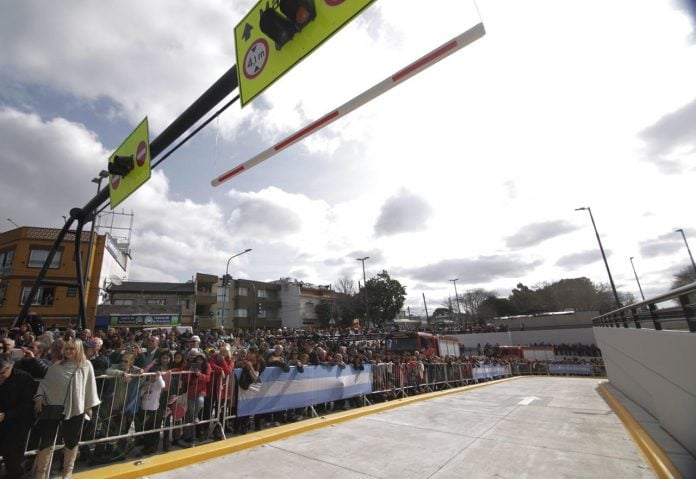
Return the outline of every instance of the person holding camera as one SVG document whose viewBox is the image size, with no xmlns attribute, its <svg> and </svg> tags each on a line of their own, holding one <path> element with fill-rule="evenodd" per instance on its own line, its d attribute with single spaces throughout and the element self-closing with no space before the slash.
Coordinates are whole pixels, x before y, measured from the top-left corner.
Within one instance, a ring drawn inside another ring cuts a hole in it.
<svg viewBox="0 0 696 479">
<path fill-rule="evenodd" d="M 63 351 L 63 359 L 51 365 L 40 383 L 34 398 L 34 409 L 39 418 L 39 450 L 36 461 L 36 479 L 47 477 L 50 470 L 50 465 L 59 427 L 61 428 L 64 443 L 63 456 L 63 478 L 71 477 L 78 450 L 77 445 L 79 441 L 83 419 L 91 414 L 91 409 L 100 404 L 95 377 L 92 365 L 85 357 L 82 341 L 78 339 L 69 339 L 65 344 Z"/>
</svg>

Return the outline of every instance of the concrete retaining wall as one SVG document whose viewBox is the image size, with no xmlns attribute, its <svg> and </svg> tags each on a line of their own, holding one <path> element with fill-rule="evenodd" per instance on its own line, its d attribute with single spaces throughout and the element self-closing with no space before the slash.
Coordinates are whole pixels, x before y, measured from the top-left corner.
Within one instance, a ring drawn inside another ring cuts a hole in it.
<svg viewBox="0 0 696 479">
<path fill-rule="evenodd" d="M 514 331 L 490 333 L 466 334 L 455 335 L 460 341 L 463 346 L 467 348 L 476 348 L 479 342 L 483 347 L 486 343 L 504 345 L 531 345 L 532 343 L 559 344 L 570 344 L 581 343 L 587 345 L 596 344 L 594 333 L 592 328 L 580 328 L 576 329 L 537 330 L 523 331 Z"/>
<path fill-rule="evenodd" d="M 692 333 L 672 331 L 658 331 L 646 329 L 606 328 L 593 328 L 598 346 L 602 351 L 608 377 L 611 384 L 658 419 L 660 425 L 687 449 L 696 456 L 696 334 Z"/>
</svg>

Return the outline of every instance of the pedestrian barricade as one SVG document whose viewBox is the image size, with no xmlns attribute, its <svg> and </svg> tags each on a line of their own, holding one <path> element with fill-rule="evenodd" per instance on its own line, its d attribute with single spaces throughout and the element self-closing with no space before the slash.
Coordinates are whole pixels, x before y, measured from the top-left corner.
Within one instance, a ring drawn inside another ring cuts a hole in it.
<svg viewBox="0 0 696 479">
<path fill-rule="evenodd" d="M 302 372 L 293 366 L 288 368 L 266 367 L 259 380 L 243 388 L 239 385 L 242 374 L 241 368 L 228 376 L 208 377 L 205 388 L 201 387 L 202 376 L 193 371 L 169 371 L 156 373 L 110 374 L 96 377 L 101 402 L 83 422 L 79 453 L 87 458 L 89 464 L 104 464 L 125 459 L 136 445 L 142 445 L 144 454 L 155 453 L 162 439 L 162 449 L 167 451 L 170 445 L 185 441 L 192 445 L 209 437 L 211 433 L 215 439 L 224 439 L 226 426 L 245 418 L 296 410 L 310 411 L 316 414 L 314 406 L 361 398 L 354 405 L 365 404 L 373 400 L 391 399 L 420 393 L 445 389 L 520 374 L 599 376 L 605 371 L 600 361 L 587 364 L 553 363 L 482 364 L 456 363 L 426 363 L 425 362 L 366 364 L 357 369 L 351 365 L 304 366 Z M 34 455 L 38 444 L 36 428 L 32 428 L 26 445 L 27 455 Z"/>
<path fill-rule="evenodd" d="M 141 444 L 146 452 L 151 453 L 157 449 L 161 435 L 163 448 L 167 450 L 170 444 L 181 439 L 189 439 L 194 442 L 209 435 L 211 431 L 216 431 L 224 438 L 224 422 L 232 418 L 231 409 L 233 398 L 231 386 L 235 383 L 230 376 L 217 382 L 217 388 L 213 388 L 213 381 L 209 381 L 206 395 L 198 394 L 199 378 L 193 371 L 168 371 L 159 373 L 125 374 L 116 376 L 104 375 L 96 377 L 101 403 L 91 411 L 91 416 L 85 415 L 82 426 L 81 440 L 79 444 L 81 456 L 91 464 L 104 464 L 124 459 L 137 444 Z M 38 428 L 33 427 L 27 442 L 27 455 L 36 454 Z M 53 448 L 60 449 L 62 444 L 56 444 Z"/>
<path fill-rule="evenodd" d="M 552 363 L 548 365 L 549 373 L 553 375 L 570 375 L 593 376 L 593 369 L 591 364 L 556 364 Z"/>
</svg>

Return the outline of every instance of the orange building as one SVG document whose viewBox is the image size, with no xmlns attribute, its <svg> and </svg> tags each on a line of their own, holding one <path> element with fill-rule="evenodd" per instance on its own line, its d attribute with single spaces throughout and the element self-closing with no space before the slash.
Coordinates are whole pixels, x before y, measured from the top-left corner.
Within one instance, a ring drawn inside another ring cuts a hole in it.
<svg viewBox="0 0 696 479">
<path fill-rule="evenodd" d="M 7 327 L 11 325 L 19 313 L 60 232 L 60 229 L 29 227 L 21 227 L 16 229 L 0 233 L 0 326 Z M 42 318 L 45 327 L 50 327 L 55 324 L 62 328 L 71 324 L 76 325 L 79 311 L 79 303 L 75 257 L 75 231 L 69 231 L 66 235 L 54 257 L 45 279 L 47 283 L 41 285 L 29 310 Z M 92 253 L 88 255 L 90 232 L 83 232 L 80 243 L 83 267 L 89 258 L 89 264 L 85 281 L 85 299 L 88 329 L 94 327 L 96 307 L 99 300 L 100 288 L 99 284 L 104 257 L 107 235 L 94 234 L 92 244 Z M 58 282 L 72 285 L 57 285 Z"/>
</svg>

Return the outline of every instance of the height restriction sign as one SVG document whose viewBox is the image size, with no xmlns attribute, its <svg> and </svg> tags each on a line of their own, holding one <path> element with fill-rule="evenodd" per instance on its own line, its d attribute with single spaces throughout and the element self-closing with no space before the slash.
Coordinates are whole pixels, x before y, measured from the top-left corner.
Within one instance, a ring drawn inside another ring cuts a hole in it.
<svg viewBox="0 0 696 479">
<path fill-rule="evenodd" d="M 241 103 L 244 106 L 345 25 L 371 4 L 375 0 L 260 0 L 235 28 L 236 60 Z"/>
<path fill-rule="evenodd" d="M 124 176 L 116 174 L 110 174 L 109 179 L 110 201 L 111 210 L 113 209 L 150 178 L 151 174 L 150 162 L 149 133 L 148 120 L 147 116 L 124 141 L 114 153 L 109 158 L 109 164 L 113 163 L 116 156 L 123 157 L 131 157 L 133 160 L 133 169 Z"/>
</svg>

